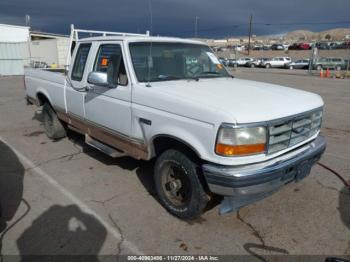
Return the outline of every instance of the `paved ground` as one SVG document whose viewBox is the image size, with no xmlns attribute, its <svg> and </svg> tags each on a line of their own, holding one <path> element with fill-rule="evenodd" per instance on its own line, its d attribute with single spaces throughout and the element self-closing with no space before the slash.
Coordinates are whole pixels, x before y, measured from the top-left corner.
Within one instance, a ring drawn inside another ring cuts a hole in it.
<svg viewBox="0 0 350 262">
<path fill-rule="evenodd" d="M 289 185 L 271 197 L 226 216 L 218 216 L 216 207 L 204 214 L 201 219 L 190 223 L 178 220 L 167 213 L 156 200 L 152 183 L 152 164 L 134 160 L 130 158 L 112 159 L 83 144 L 81 137 L 72 134 L 67 138 L 54 143 L 45 136 L 40 120 L 40 111 L 35 107 L 25 105 L 22 78 L 6 77 L 0 79 L 0 193 L 3 221 L 0 225 L 2 254 L 127 254 L 134 253 L 157 254 L 295 254 L 350 255 L 350 195 L 339 181 L 327 171 L 318 166 L 313 169 L 312 174 L 301 183 Z M 328 139 L 328 148 L 321 161 L 350 179 L 350 80 L 321 79 L 307 76 L 300 72 L 292 74 L 288 71 L 240 69 L 233 73 L 239 77 L 287 85 L 318 93 L 324 97 L 326 104 L 326 114 L 322 132 Z"/>
</svg>

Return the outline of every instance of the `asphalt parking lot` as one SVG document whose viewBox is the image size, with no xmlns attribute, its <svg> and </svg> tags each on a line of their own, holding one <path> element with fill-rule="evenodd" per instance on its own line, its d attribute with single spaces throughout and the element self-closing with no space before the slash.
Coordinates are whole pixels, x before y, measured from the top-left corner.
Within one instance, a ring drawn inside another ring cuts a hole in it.
<svg viewBox="0 0 350 262">
<path fill-rule="evenodd" d="M 255 204 L 242 208 L 239 212 L 223 216 L 218 215 L 217 207 L 212 208 L 197 221 L 184 222 L 168 214 L 155 199 L 152 178 L 152 164 L 127 158 L 113 159 L 85 145 L 81 137 L 72 133 L 68 138 L 55 142 L 50 141 L 43 132 L 39 110 L 34 106 L 27 106 L 24 98 L 23 81 L 22 77 L 2 77 L 0 81 L 0 195 L 2 203 L 3 218 L 0 228 L 2 234 L 0 246 L 2 255 L 51 254 L 190 254 L 237 255 L 242 254 L 345 255 L 350 256 L 350 193 L 336 177 L 320 166 L 315 166 L 310 176 L 300 183 L 289 185 L 274 195 Z M 350 180 L 350 80 L 324 79 L 308 76 L 302 71 L 251 69 L 240 68 L 232 73 L 237 77 L 280 84 L 318 93 L 324 98 L 326 105 L 322 133 L 327 139 L 328 147 L 321 161 Z"/>
</svg>

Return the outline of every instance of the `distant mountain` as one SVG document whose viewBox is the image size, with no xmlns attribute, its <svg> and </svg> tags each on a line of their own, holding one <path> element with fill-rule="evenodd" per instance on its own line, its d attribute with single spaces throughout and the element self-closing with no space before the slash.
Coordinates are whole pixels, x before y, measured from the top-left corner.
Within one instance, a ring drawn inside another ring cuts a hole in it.
<svg viewBox="0 0 350 262">
<path fill-rule="evenodd" d="M 315 32 L 304 30 L 298 30 L 290 32 L 285 34 L 284 38 L 287 40 L 292 40 L 296 41 L 299 40 L 305 40 L 309 41 L 314 40 L 327 40 L 330 36 L 330 40 L 339 41 L 344 39 L 346 35 L 350 35 L 350 28 L 336 28 L 338 29 L 333 29 L 325 31 L 319 32 Z"/>
</svg>

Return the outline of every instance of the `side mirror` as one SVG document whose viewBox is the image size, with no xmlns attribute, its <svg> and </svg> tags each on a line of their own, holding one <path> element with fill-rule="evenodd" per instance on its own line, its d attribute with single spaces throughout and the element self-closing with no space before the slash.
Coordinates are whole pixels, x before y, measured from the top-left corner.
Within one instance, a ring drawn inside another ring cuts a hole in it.
<svg viewBox="0 0 350 262">
<path fill-rule="evenodd" d="M 88 77 L 87 82 L 90 84 L 96 85 L 98 86 L 109 87 L 109 85 L 107 79 L 107 73 L 101 72 L 97 72 L 93 71 L 88 74 Z"/>
</svg>

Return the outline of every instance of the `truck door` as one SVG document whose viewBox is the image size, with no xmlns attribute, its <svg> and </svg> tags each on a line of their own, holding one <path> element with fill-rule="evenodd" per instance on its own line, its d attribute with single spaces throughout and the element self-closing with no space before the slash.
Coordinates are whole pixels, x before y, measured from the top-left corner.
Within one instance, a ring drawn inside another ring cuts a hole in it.
<svg viewBox="0 0 350 262">
<path fill-rule="evenodd" d="M 92 124 L 118 134 L 129 135 L 131 130 L 131 83 L 127 80 L 129 79 L 124 61 L 125 61 L 120 42 L 101 42 L 97 48 L 97 50 L 92 71 L 98 72 L 102 72 L 107 74 L 108 79 L 112 79 L 114 85 L 110 86 L 102 86 L 94 85 L 87 83 L 90 87 L 86 94 L 84 105 L 85 107 L 85 119 Z"/>
<path fill-rule="evenodd" d="M 84 116 L 84 101 L 86 81 L 87 74 L 84 74 L 84 71 L 86 71 L 87 66 L 86 66 L 91 47 L 91 43 L 82 43 L 76 48 L 78 48 L 76 52 L 75 57 L 73 64 L 69 70 L 70 74 L 68 77 L 71 80 L 67 82 L 66 95 L 66 101 L 68 114 L 70 114 L 83 120 Z"/>
</svg>

